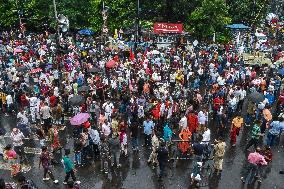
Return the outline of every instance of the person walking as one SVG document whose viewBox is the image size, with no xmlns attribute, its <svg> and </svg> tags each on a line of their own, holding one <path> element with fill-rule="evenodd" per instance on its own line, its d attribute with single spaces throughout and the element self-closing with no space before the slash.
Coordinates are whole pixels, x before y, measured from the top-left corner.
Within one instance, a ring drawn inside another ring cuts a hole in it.
<svg viewBox="0 0 284 189">
<path fill-rule="evenodd" d="M 154 127 L 154 122 L 149 118 L 151 117 L 147 117 L 147 118 L 143 123 L 144 131 L 145 143 L 145 147 L 149 147 L 151 144 L 151 137 Z"/>
<path fill-rule="evenodd" d="M 62 162 L 64 166 L 64 170 L 66 174 L 65 178 L 63 182 L 63 184 L 65 184 L 66 185 L 71 175 L 73 181 L 79 184 L 80 182 L 81 181 L 76 181 L 75 171 L 76 171 L 74 167 L 74 165 L 72 161 L 69 156 L 70 155 L 70 151 L 71 150 L 67 149 L 65 150 L 65 154 L 62 160 Z"/>
<path fill-rule="evenodd" d="M 223 161 L 225 152 L 226 144 L 222 138 L 217 139 L 219 140 L 215 140 L 214 149 L 214 156 L 213 154 L 214 160 L 214 166 L 215 172 L 218 176 L 221 172 L 223 167 Z"/>
<path fill-rule="evenodd" d="M 237 137 L 239 134 L 240 130 L 243 125 L 244 122 L 242 117 L 240 116 L 236 116 L 232 121 L 230 133 L 230 140 L 233 148 L 234 147 L 236 146 L 236 141 Z"/>
<path fill-rule="evenodd" d="M 264 156 L 260 154 L 261 150 L 258 146 L 255 151 L 255 152 L 250 153 L 248 156 L 248 165 L 245 170 L 241 173 L 241 180 L 244 184 L 248 178 L 249 179 L 249 182 L 251 181 L 250 179 L 253 179 L 250 177 L 259 177 L 259 166 L 263 166 L 268 164 L 267 163 Z"/>
<path fill-rule="evenodd" d="M 161 144 L 157 151 L 157 159 L 159 163 L 159 167 L 160 171 L 159 176 L 159 180 L 161 180 L 165 173 L 166 164 L 168 160 L 168 149 L 167 149 L 165 141 L 162 138 L 161 140 Z"/>
<path fill-rule="evenodd" d="M 122 127 L 120 135 L 120 140 L 121 154 L 122 154 L 125 156 L 129 155 L 127 153 L 127 148 L 128 144 L 127 139 L 127 135 L 124 127 L 123 129 Z"/>
<path fill-rule="evenodd" d="M 148 160 L 148 164 L 152 164 L 152 168 L 154 169 L 156 165 L 157 167 L 158 163 L 157 156 L 157 151 L 160 145 L 159 140 L 156 135 L 155 132 L 153 132 L 151 142 L 152 140 L 152 151 L 150 155 Z"/>
<path fill-rule="evenodd" d="M 43 181 L 47 181 L 51 178 L 56 185 L 58 182 L 58 180 L 54 178 L 53 174 L 50 167 L 51 165 L 51 156 L 49 152 L 48 151 L 46 146 L 44 146 L 43 145 L 41 154 L 40 156 L 39 167 L 40 169 L 41 164 L 44 170 L 44 172 Z M 47 173 L 48 174 L 50 178 L 47 177 Z"/>
<path fill-rule="evenodd" d="M 260 121 L 258 120 L 257 119 L 252 129 L 251 134 L 251 138 L 247 144 L 245 148 L 245 150 L 248 150 L 253 144 L 255 148 L 256 149 L 259 143 L 259 139 L 261 135 L 260 125 Z"/>
<path fill-rule="evenodd" d="M 138 122 L 133 122 L 133 123 L 130 128 L 130 135 L 132 144 L 132 148 L 134 152 L 135 150 L 137 153 L 139 149 L 138 148 Z"/>
</svg>

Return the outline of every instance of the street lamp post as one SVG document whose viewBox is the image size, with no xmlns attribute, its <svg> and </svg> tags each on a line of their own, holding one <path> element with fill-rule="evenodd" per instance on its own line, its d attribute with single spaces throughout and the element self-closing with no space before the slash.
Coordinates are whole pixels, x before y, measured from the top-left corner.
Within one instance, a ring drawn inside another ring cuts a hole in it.
<svg viewBox="0 0 284 189">
<path fill-rule="evenodd" d="M 136 25 L 135 40 L 134 51 L 136 55 L 136 50 L 140 40 L 139 41 L 140 27 L 140 0 L 137 0 L 137 12 Z"/>
</svg>

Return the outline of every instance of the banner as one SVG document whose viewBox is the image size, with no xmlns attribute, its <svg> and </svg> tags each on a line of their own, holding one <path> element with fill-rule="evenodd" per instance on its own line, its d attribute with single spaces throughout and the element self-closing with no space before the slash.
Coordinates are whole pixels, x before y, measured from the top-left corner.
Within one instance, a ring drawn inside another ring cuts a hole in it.
<svg viewBox="0 0 284 189">
<path fill-rule="evenodd" d="M 176 33 L 181 34 L 183 31 L 183 24 L 179 24 L 167 23 L 154 23 L 154 32 L 155 34 L 168 33 Z"/>
</svg>

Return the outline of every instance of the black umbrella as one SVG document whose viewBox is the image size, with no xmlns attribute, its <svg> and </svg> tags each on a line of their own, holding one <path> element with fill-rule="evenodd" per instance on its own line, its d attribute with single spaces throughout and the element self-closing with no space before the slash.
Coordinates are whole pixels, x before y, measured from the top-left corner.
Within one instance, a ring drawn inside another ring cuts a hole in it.
<svg viewBox="0 0 284 189">
<path fill-rule="evenodd" d="M 75 106 L 79 106 L 80 105 L 84 102 L 84 98 L 83 97 L 79 95 L 76 95 L 72 97 L 72 99 L 71 97 L 69 101 L 71 105 Z"/>
<path fill-rule="evenodd" d="M 90 87 L 88 86 L 82 86 L 78 88 L 78 92 L 85 92 L 90 90 Z"/>
<path fill-rule="evenodd" d="M 93 67 L 87 71 L 90 73 L 99 73 L 100 71 L 98 68 L 94 67 Z"/>
<path fill-rule="evenodd" d="M 20 72 L 23 72 L 28 70 L 28 67 L 24 66 L 20 66 L 22 67 L 17 67 L 16 70 Z"/>
<path fill-rule="evenodd" d="M 248 95 L 248 99 L 253 102 L 256 103 L 258 103 L 264 100 L 265 99 L 263 94 L 258 92 L 252 92 L 252 93 Z"/>
</svg>

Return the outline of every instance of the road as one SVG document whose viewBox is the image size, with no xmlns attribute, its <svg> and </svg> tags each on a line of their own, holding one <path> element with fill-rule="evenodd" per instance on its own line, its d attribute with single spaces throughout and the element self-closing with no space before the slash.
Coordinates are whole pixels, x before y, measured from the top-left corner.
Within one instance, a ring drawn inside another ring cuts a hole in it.
<svg viewBox="0 0 284 189">
<path fill-rule="evenodd" d="M 157 170 L 153 170 L 147 163 L 150 151 L 141 147 L 139 153 L 136 155 L 131 152 L 128 158 L 120 158 L 119 162 L 123 165 L 119 168 L 115 168 L 107 175 L 102 174 L 100 171 L 100 162 L 96 162 L 86 167 L 78 168 L 77 177 L 81 182 L 81 189 L 129 189 L 133 188 L 140 189 L 182 189 L 189 188 L 190 184 L 190 180 L 189 178 L 191 165 L 189 160 L 179 160 L 175 167 L 167 169 L 167 177 L 161 182 L 157 182 Z M 224 163 L 224 169 L 219 179 L 214 177 L 215 178 L 210 179 L 209 186 L 203 188 L 218 189 L 244 189 L 248 188 L 247 185 L 243 185 L 240 180 L 240 174 L 243 168 L 244 163 L 246 160 L 246 156 L 243 150 L 248 138 L 249 128 L 244 127 L 237 141 L 237 147 L 230 147 L 228 140 Z M 255 184 L 255 186 L 249 188 L 270 189 L 284 189 L 284 175 L 280 175 L 278 172 L 284 169 L 284 160 L 283 162 L 284 152 L 283 148 L 284 140 L 283 136 L 279 146 L 273 148 L 273 160 L 270 166 L 267 168 L 268 174 L 261 184 Z M 64 176 L 63 168 L 60 164 L 53 168 L 55 177 L 59 179 L 60 183 L 56 185 L 51 182 L 53 181 L 42 181 L 43 173 L 43 169 L 38 169 L 39 153 L 28 154 L 29 160 L 33 168 L 25 174 L 27 178 L 31 178 L 40 189 L 62 189 L 66 188 L 62 183 Z M 65 130 L 60 132 L 61 141 L 65 148 L 72 147 L 71 126 L 67 126 Z M 5 129 L 8 133 L 15 126 L 16 120 L 14 117 L 10 116 L 6 117 L 1 115 L 1 127 Z M 0 166 L 0 174 L 6 181 L 13 182 L 13 181 L 10 177 L 10 171 Z M 26 142 L 26 146 L 36 149 L 39 149 L 39 142 L 35 140 L 30 140 Z M 215 131 L 214 126 L 211 126 L 212 138 L 214 138 L 216 132 Z M 5 141 L 9 144 L 9 138 Z M 62 154 L 58 154 L 59 158 Z M 142 142 L 140 139 L 140 145 Z"/>
</svg>

